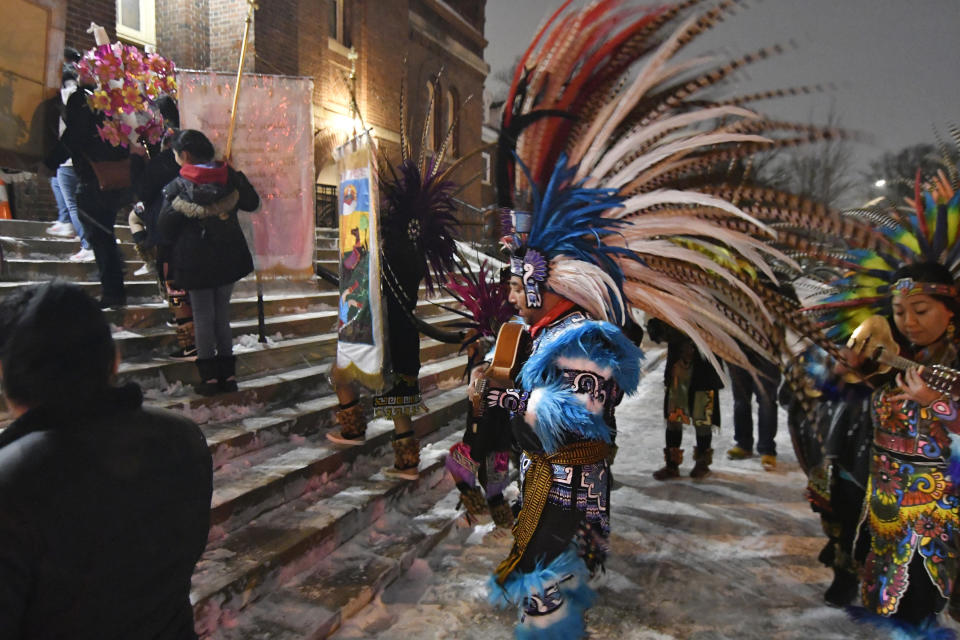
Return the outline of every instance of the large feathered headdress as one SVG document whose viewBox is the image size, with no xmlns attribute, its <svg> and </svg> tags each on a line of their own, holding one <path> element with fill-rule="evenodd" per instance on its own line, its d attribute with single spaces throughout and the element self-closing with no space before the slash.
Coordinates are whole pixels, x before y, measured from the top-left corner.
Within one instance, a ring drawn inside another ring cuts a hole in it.
<svg viewBox="0 0 960 640">
<path fill-rule="evenodd" d="M 839 341 L 845 340 L 867 317 L 885 313 L 890 297 L 918 292 L 954 298 L 958 297 L 955 285 L 916 282 L 911 279 L 895 279 L 895 274 L 902 267 L 910 264 L 935 263 L 946 266 L 955 279 L 960 275 L 960 182 L 956 165 L 948 163 L 949 176 L 942 171 L 923 186 L 921 172 L 916 175 L 914 197 L 901 206 L 875 207 L 848 212 L 848 216 L 873 224 L 882 233 L 883 241 L 865 247 L 850 239 L 843 251 L 834 252 L 808 252 L 816 259 L 835 268 L 840 275 L 827 283 L 829 292 L 809 309 L 830 338 Z"/>
<path fill-rule="evenodd" d="M 708 57 L 681 60 L 679 54 L 693 39 L 722 20 L 737 2 L 724 0 L 697 14 L 698 0 L 686 0 L 651 9 L 608 0 L 573 9 L 569 0 L 546 21 L 519 62 L 507 98 L 497 158 L 499 205 L 509 210 L 504 244 L 511 250 L 513 273 L 574 301 L 601 318 L 621 320 L 629 306 L 662 319 L 688 334 L 719 370 L 718 357 L 751 369 L 742 346 L 776 360 L 781 352 L 784 319 L 804 335 L 816 332 L 793 303 L 755 277 L 758 272 L 776 281 L 768 262 L 796 268 L 792 258 L 772 244 L 773 224 L 786 225 L 818 214 L 827 233 L 847 224 L 838 214 L 786 193 L 732 177 L 728 168 L 759 152 L 832 138 L 843 132 L 768 120 L 744 106 L 756 100 L 819 90 L 813 86 L 711 100 L 707 93 L 739 68 L 780 52 L 777 46 L 722 63 Z M 802 240 L 787 228 L 778 241 L 788 248 Z M 528 287 L 528 302 L 536 303 L 537 287 Z"/>
<path fill-rule="evenodd" d="M 422 274 L 428 295 L 445 282 L 455 263 L 455 240 L 459 223 L 455 216 L 456 206 L 454 196 L 457 186 L 450 177 L 470 154 L 461 158 L 444 168 L 444 161 L 457 125 L 458 113 L 450 124 L 440 148 L 433 154 L 428 154 L 428 137 L 433 130 L 431 125 L 435 97 L 439 92 L 435 90 L 430 97 L 417 154 L 407 132 L 407 116 L 406 94 L 401 83 L 400 117 L 401 121 L 400 143 L 401 163 L 397 168 L 381 159 L 381 164 L 388 168 L 380 168 L 381 185 L 386 205 L 383 223 L 387 235 L 390 239 L 411 242 L 415 250 L 409 253 L 420 260 L 417 271 Z"/>
</svg>

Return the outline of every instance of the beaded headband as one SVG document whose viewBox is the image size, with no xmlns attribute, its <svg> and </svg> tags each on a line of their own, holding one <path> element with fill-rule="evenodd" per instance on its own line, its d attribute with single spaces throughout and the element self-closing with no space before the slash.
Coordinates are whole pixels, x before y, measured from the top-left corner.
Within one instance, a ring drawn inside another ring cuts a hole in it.
<svg viewBox="0 0 960 640">
<path fill-rule="evenodd" d="M 910 278 L 903 278 L 894 283 L 891 288 L 891 295 L 897 297 L 905 297 L 910 295 L 919 294 L 942 296 L 956 298 L 957 296 L 957 290 L 955 286 L 941 283 L 918 282 Z"/>
</svg>

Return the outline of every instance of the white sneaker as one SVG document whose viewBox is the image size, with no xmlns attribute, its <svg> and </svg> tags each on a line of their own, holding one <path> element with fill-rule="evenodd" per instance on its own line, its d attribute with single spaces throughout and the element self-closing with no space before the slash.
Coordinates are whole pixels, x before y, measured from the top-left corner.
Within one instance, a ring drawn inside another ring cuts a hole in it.
<svg viewBox="0 0 960 640">
<path fill-rule="evenodd" d="M 57 222 L 46 229 L 46 234 L 62 237 L 71 237 L 75 235 L 75 232 L 71 224 L 67 223 Z"/>
<path fill-rule="evenodd" d="M 148 264 L 144 263 L 141 267 L 134 272 L 133 276 L 144 276 L 152 273 L 154 271 Z"/>
<path fill-rule="evenodd" d="M 92 249 L 85 249 L 81 248 L 77 253 L 70 256 L 68 261 L 75 262 L 82 262 L 80 263 L 93 262 L 95 259 L 95 255 Z"/>
</svg>

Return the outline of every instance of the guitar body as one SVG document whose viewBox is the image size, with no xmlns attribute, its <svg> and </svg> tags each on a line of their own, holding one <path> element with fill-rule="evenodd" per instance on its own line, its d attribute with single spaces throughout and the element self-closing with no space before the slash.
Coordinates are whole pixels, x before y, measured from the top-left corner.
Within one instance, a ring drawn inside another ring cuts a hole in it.
<svg viewBox="0 0 960 640">
<path fill-rule="evenodd" d="M 525 325 L 513 322 L 507 322 L 502 325 L 497 336 L 492 362 L 478 383 L 477 392 L 473 399 L 474 408 L 474 415 L 480 416 L 485 409 L 485 401 L 486 393 L 489 388 L 510 388 L 515 386 L 515 381 L 524 363 L 529 355 L 532 341 Z"/>
</svg>

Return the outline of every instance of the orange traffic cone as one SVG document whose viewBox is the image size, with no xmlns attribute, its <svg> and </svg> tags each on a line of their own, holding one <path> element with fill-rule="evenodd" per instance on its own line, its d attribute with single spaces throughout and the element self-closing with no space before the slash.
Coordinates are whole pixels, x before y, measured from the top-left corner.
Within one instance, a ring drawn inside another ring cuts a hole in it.
<svg viewBox="0 0 960 640">
<path fill-rule="evenodd" d="M 12 219 L 12 214 L 5 182 L 0 178 L 0 219 Z"/>
</svg>

